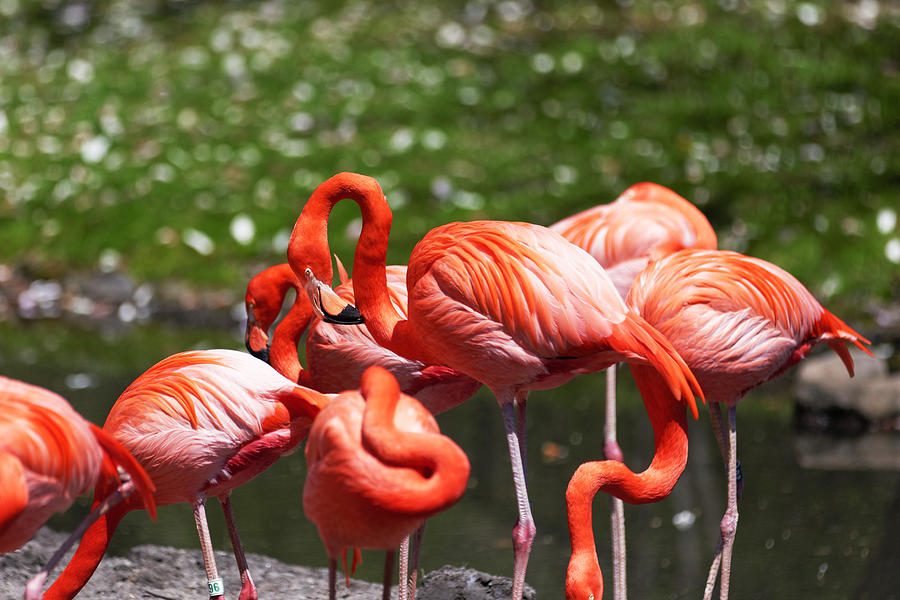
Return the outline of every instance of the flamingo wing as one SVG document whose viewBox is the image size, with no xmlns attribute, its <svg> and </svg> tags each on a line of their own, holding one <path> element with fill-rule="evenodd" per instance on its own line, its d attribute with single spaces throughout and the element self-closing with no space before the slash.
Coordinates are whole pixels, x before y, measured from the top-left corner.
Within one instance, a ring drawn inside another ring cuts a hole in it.
<svg viewBox="0 0 900 600">
<path fill-rule="evenodd" d="M 2 543 L 7 529 L 19 516 L 26 508 L 28 504 L 28 487 L 21 463 L 18 457 L 6 452 L 0 452 L 0 552 L 7 552 L 16 548 L 8 547 Z"/>
<path fill-rule="evenodd" d="M 414 396 L 433 412 L 442 412 L 472 396 L 480 385 L 472 379 L 445 367 L 431 367 L 419 361 L 403 357 L 377 343 L 365 325 L 336 325 L 317 319 L 311 326 L 307 341 L 307 358 L 310 376 L 309 384 L 320 391 L 338 393 L 358 384 L 364 371 L 370 366 L 377 365 L 389 370 L 398 381 L 403 392 Z M 407 315 L 407 266 L 389 265 L 385 270 L 391 304 L 404 319 Z M 352 281 L 346 281 L 334 290 L 346 303 L 355 304 Z"/>
<path fill-rule="evenodd" d="M 273 462 L 277 456 L 271 457 L 255 471 L 230 479 L 233 474 L 222 470 L 242 449 L 271 435 L 279 456 L 297 445 L 303 439 L 291 435 L 289 410 L 279 398 L 291 395 L 297 386 L 260 361 L 245 353 L 227 350 L 209 350 L 176 354 L 151 367 L 126 389 L 111 410 L 104 427 L 134 455 L 156 484 L 156 503 L 160 505 L 193 500 L 200 491 L 209 491 L 212 483 L 225 479 L 220 493 L 239 485 Z M 252 451 L 259 452 L 258 443 Z"/>
<path fill-rule="evenodd" d="M 525 223 L 491 222 L 451 223 L 431 231 L 413 250 L 407 279 L 411 295 L 410 319 L 425 318 L 453 327 L 463 325 L 474 335 L 486 338 L 500 338 L 535 356 L 547 358 L 583 355 L 597 350 L 611 333 L 614 325 L 623 321 L 627 309 L 606 274 L 588 254 L 545 228 Z"/>
<path fill-rule="evenodd" d="M 3 457 L 3 498 L 2 520 L 6 525 L 0 528 L 0 547 L 8 551 L 25 543 L 50 516 L 69 507 L 76 497 L 87 491 L 94 483 L 101 468 L 102 452 L 94 439 L 87 422 L 61 397 L 47 389 L 0 376 L 0 453 Z"/>
<path fill-rule="evenodd" d="M 696 374 L 706 392 L 735 401 L 750 388 L 776 376 L 803 358 L 812 345 L 820 341 L 846 340 L 867 351 L 862 343 L 867 341 L 823 308 L 806 288 L 787 272 L 768 262 L 729 251 L 683 250 L 653 263 L 637 279 L 627 302 L 669 338 Z M 852 374 L 852 360 L 847 368 Z"/>
</svg>

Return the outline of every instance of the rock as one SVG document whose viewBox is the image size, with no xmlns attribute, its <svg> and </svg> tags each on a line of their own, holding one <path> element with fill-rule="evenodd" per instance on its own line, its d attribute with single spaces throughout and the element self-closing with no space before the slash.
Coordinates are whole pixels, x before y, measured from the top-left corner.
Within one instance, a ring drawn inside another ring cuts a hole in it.
<svg viewBox="0 0 900 600">
<path fill-rule="evenodd" d="M 127 274 L 120 272 L 92 272 L 83 274 L 76 273 L 68 274 L 64 281 L 64 287 L 70 293 L 88 297 L 95 301 L 116 305 L 120 304 L 131 299 L 136 285 Z"/>
<path fill-rule="evenodd" d="M 424 578 L 420 587 L 417 591 L 417 598 L 432 600 L 498 600 L 510 598 L 512 590 L 512 579 L 504 577 L 496 577 L 468 568 L 444 566 L 439 569 L 428 574 Z M 534 590 L 527 583 L 522 597 L 526 600 L 533 600 L 536 596 Z"/>
<path fill-rule="evenodd" d="M 106 556 L 86 586 L 77 596 L 78 600 L 198 600 L 207 597 L 205 574 L 200 551 L 150 545 L 134 547 L 126 557 Z M 257 554 L 248 554 L 247 559 L 261 598 L 295 598 L 307 600 L 323 600 L 327 598 L 327 570 L 286 564 L 272 558 Z M 417 594 L 418 600 L 490 600 L 510 597 L 511 579 L 504 577 L 497 577 L 469 569 L 446 566 L 425 576 Z M 0 599 L 21 598 L 27 581 L 42 567 L 66 536 L 45 527 L 27 544 L 18 550 L 0 557 Z M 347 588 L 340 576 L 337 597 L 342 600 L 368 600 L 381 597 L 381 585 L 353 579 Z M 224 551 L 216 551 L 216 558 L 228 598 L 236 598 L 240 585 L 233 555 Z M 48 584 L 57 577 L 74 551 L 70 551 L 64 560 L 50 576 Z M 531 588 L 526 587 L 525 599 L 533 600 L 536 596 Z"/>
<path fill-rule="evenodd" d="M 886 360 L 869 356 L 853 347 L 851 353 L 855 366 L 855 376 L 850 379 L 840 358 L 834 352 L 807 359 L 798 365 L 793 391 L 799 405 L 816 412 L 825 412 L 834 408 L 857 412 L 870 422 L 888 422 L 900 415 L 900 374 L 889 374 Z"/>
<path fill-rule="evenodd" d="M 890 471 L 900 471 L 900 434 L 889 432 L 842 438 L 824 435 L 804 434 L 797 435 L 794 441 L 794 449 L 798 464 L 804 468 L 830 470 L 848 470 L 857 471 L 863 469 Z"/>
<path fill-rule="evenodd" d="M 158 285 L 139 284 L 124 272 L 116 271 L 67 272 L 61 278 L 33 278 L 25 267 L 19 266 L 15 268 L 0 264 L 0 321 L 14 319 L 53 319 L 94 327 L 114 333 L 125 329 L 135 322 L 153 322 L 223 330 L 230 330 L 243 319 L 243 295 L 240 289 L 198 289 L 181 280 L 168 280 Z M 239 314 L 234 316 L 232 310 L 236 305 L 241 307 Z"/>
</svg>

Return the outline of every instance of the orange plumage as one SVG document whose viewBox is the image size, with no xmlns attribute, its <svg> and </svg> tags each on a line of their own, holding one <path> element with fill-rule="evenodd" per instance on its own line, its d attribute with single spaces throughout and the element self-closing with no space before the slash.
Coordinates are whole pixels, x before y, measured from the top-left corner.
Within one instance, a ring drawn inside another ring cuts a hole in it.
<svg viewBox="0 0 900 600">
<path fill-rule="evenodd" d="M 0 552 L 11 552 L 27 542 L 52 514 L 68 509 L 76 498 L 95 486 L 103 486 L 126 497 L 137 490 L 151 514 L 155 518 L 154 486 L 147 474 L 121 444 L 84 419 L 60 396 L 43 388 L 0 376 L 0 506 Z M 61 552 L 29 583 L 26 594 L 28 599 L 39 597 L 45 578 L 60 556 Z M 63 542 L 64 549 L 77 539 L 73 537 Z M 98 515 L 93 514 L 87 517 L 85 525 Z"/>
<path fill-rule="evenodd" d="M 321 412 L 312 426 L 306 448 L 308 472 L 303 494 L 304 509 L 309 519 L 316 524 L 329 556 L 331 572 L 331 597 L 334 598 L 333 575 L 337 558 L 349 548 L 366 548 L 393 551 L 404 537 L 421 525 L 425 519 L 452 506 L 464 493 L 470 469 L 467 457 L 452 440 L 441 435 L 434 417 L 415 399 L 400 392 L 396 379 L 381 367 L 372 366 L 363 373 L 359 390 L 341 393 Z"/>
<path fill-rule="evenodd" d="M 370 366 L 377 365 L 386 369 L 396 377 L 403 393 L 414 396 L 433 414 L 438 414 L 469 399 L 481 385 L 478 381 L 445 367 L 429 365 L 403 357 L 378 344 L 364 325 L 336 325 L 315 317 L 309 299 L 287 263 L 267 268 L 255 276 L 248 282 L 245 304 L 248 316 L 245 340 L 249 351 L 268 362 L 283 375 L 303 385 L 325 393 L 337 393 L 358 385 L 362 373 Z M 406 315 L 406 266 L 388 266 L 387 280 L 394 309 Z M 270 338 L 268 332 L 278 315 L 287 293 L 292 288 L 298 292 L 288 312 L 275 328 Z M 347 280 L 333 290 L 347 303 L 354 303 L 352 281 Z M 307 327 L 306 354 L 308 369 L 303 369 L 298 357 L 297 346 Z"/>
<path fill-rule="evenodd" d="M 695 374 L 708 399 L 714 430 L 728 468 L 728 506 L 722 520 L 720 544 L 706 583 L 705 598 L 711 598 L 721 560 L 721 598 L 728 597 L 731 555 L 738 517 L 737 507 L 736 406 L 749 390 L 780 375 L 805 357 L 814 345 L 825 342 L 840 355 L 851 376 L 854 365 L 845 344 L 852 344 L 867 352 L 867 340 L 821 306 L 804 286 L 786 271 L 768 262 L 729 251 L 703 250 L 683 250 L 653 262 L 635 279 L 627 303 L 667 337 Z M 723 417 L 718 403 L 728 406 L 728 423 Z"/>
<path fill-rule="evenodd" d="M 549 226 L 572 243 L 586 250 L 606 269 L 622 297 L 626 296 L 633 280 L 651 260 L 681 249 L 696 248 L 714 250 L 717 246 L 717 236 L 705 216 L 692 204 L 670 189 L 652 182 L 642 182 L 629 187 L 613 203 L 592 207 Z"/>
<path fill-rule="evenodd" d="M 207 497 L 217 497 L 222 502 L 242 578 L 241 600 L 257 597 L 234 526 L 229 497 L 231 491 L 271 466 L 280 456 L 293 452 L 305 437 L 313 420 L 328 399 L 321 394 L 296 385 L 263 363 L 245 353 L 228 350 L 182 352 L 162 360 L 136 379 L 119 397 L 108 416 L 103 430 L 130 451 L 155 483 L 154 501 L 159 505 L 188 501 L 194 508 L 209 579 L 215 581 L 217 574 L 206 524 L 204 502 Z M 72 598 L 88 580 L 105 552 L 111 536 L 122 517 L 129 511 L 147 507 L 139 500 L 122 503 L 88 529 L 73 559 L 44 597 L 55 600 Z M 95 506 L 109 491 L 101 485 L 95 491 Z"/>
<path fill-rule="evenodd" d="M 347 197 L 361 206 L 363 224 L 354 259 L 354 293 L 368 329 L 378 343 L 403 356 L 429 364 L 443 365 L 472 377 L 492 389 L 503 412 L 520 518 L 513 532 L 515 560 L 513 598 L 521 598 L 528 556 L 536 532 L 527 495 L 524 467 L 524 407 L 528 391 L 557 386 L 580 374 L 600 370 L 620 361 L 650 364 L 662 373 L 674 397 L 695 409 L 694 394 L 700 390 L 689 370 L 663 337 L 626 306 L 604 271 L 591 256 L 546 228 L 524 223 L 486 221 L 448 224 L 430 231 L 414 248 L 407 271 L 408 319 L 391 306 L 385 268 L 392 213 L 376 180 L 352 173 L 337 174 L 319 186 L 306 203 L 292 233 L 287 259 L 308 291 L 326 286 L 333 274 L 327 238 L 327 220 L 333 205 Z"/>
</svg>

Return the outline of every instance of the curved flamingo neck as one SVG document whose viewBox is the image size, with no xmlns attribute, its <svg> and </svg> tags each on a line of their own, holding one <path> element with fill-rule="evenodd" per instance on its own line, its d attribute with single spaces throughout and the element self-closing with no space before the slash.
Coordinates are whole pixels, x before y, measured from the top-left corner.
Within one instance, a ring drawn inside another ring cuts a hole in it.
<svg viewBox="0 0 900 600">
<path fill-rule="evenodd" d="M 391 472 L 392 483 L 386 498 L 378 504 L 401 514 L 426 517 L 446 509 L 457 501 L 465 491 L 470 468 L 467 457 L 455 443 L 440 434 L 418 433 L 397 430 L 394 423 L 396 409 L 400 399 L 400 390 L 396 379 L 387 371 L 379 367 L 371 367 L 361 376 L 360 391 L 367 401 L 362 426 L 362 440 L 365 447 L 381 461 L 390 467 L 404 467 Z"/>
<path fill-rule="evenodd" d="M 566 494 L 567 512 L 572 549 L 567 578 L 577 581 L 590 576 L 600 576 L 592 528 L 591 504 L 596 493 L 602 490 L 632 504 L 652 502 L 660 500 L 668 495 L 686 466 L 688 451 L 686 406 L 674 397 L 665 382 L 653 368 L 645 365 L 629 365 L 644 401 L 654 433 L 655 450 L 653 458 L 647 469 L 640 473 L 634 473 L 623 463 L 609 460 L 584 463 L 578 468 L 570 481 Z"/>
<path fill-rule="evenodd" d="M 308 376 L 299 361 L 297 347 L 313 316 L 313 311 L 306 294 L 288 263 L 283 263 L 268 268 L 256 275 L 248 285 L 246 303 L 252 309 L 257 328 L 266 334 L 280 312 L 289 290 L 294 289 L 296 296 L 287 314 L 275 328 L 270 338 L 268 358 L 270 365 L 287 378 L 295 382 L 308 382 Z"/>
<path fill-rule="evenodd" d="M 298 344 L 314 315 L 305 292 L 297 288 L 297 296 L 289 311 L 275 329 L 272 336 L 269 352 L 270 365 L 277 371 L 292 381 L 304 384 L 309 382 L 309 372 L 304 370 L 298 355 Z"/>
<path fill-rule="evenodd" d="M 580 467 L 570 481 L 566 493 L 568 523 L 572 550 L 566 573 L 566 600 L 574 600 L 588 597 L 586 593 L 581 593 L 582 589 L 597 590 L 596 599 L 602 598 L 603 585 L 602 572 L 598 561 L 592 523 L 592 500 L 597 491 L 593 486 L 593 475 Z"/>
<path fill-rule="evenodd" d="M 334 205 L 342 199 L 352 199 L 360 208 L 363 225 L 354 256 L 353 279 L 355 302 L 365 320 L 367 328 L 378 344 L 408 358 L 416 358 L 422 354 L 414 338 L 410 333 L 407 322 L 394 308 L 391 302 L 386 279 L 386 266 L 387 248 L 392 220 L 392 214 L 380 186 L 373 178 L 353 173 L 339 173 L 319 185 L 307 201 L 293 230 L 288 249 L 288 260 L 295 273 L 302 277 L 305 268 L 311 268 L 317 279 L 331 283 L 333 274 L 327 235 L 327 223 Z"/>
</svg>

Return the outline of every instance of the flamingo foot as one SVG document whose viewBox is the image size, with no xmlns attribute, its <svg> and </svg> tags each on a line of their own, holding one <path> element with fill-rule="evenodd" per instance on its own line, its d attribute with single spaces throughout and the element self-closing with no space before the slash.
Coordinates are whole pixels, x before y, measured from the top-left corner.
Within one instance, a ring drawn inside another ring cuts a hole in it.
<svg viewBox="0 0 900 600">
<path fill-rule="evenodd" d="M 49 573 L 44 572 L 40 572 L 29 580 L 25 589 L 24 600 L 40 600 L 43 592 L 43 588 Z"/>
<path fill-rule="evenodd" d="M 239 596 L 239 600 L 258 600 L 258 591 L 248 571 L 242 578 L 242 587 Z"/>
</svg>

